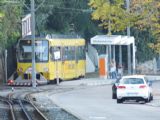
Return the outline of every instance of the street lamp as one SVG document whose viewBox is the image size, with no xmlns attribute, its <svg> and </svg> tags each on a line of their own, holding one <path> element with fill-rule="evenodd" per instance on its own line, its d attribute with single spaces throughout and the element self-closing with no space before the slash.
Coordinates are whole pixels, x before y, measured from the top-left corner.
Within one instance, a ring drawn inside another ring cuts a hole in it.
<svg viewBox="0 0 160 120">
<path fill-rule="evenodd" d="M 126 7 L 128 14 L 130 11 L 130 0 L 126 0 Z M 130 26 L 127 26 L 127 35 L 130 36 Z"/>
<path fill-rule="evenodd" d="M 130 45 L 127 46 L 128 52 L 128 74 L 131 74 L 131 49 Z M 129 14 L 130 11 L 130 0 L 126 0 L 126 9 Z M 127 28 L 127 35 L 129 38 L 130 34 L 130 25 L 128 25 Z"/>
<path fill-rule="evenodd" d="M 35 61 L 35 11 L 42 5 L 44 5 L 42 4 L 46 1 L 44 0 L 43 1 L 35 10 L 35 1 L 33 0 L 31 0 L 31 27 L 32 41 L 32 87 L 34 87 L 35 89 L 36 85 L 36 76 Z"/>
</svg>

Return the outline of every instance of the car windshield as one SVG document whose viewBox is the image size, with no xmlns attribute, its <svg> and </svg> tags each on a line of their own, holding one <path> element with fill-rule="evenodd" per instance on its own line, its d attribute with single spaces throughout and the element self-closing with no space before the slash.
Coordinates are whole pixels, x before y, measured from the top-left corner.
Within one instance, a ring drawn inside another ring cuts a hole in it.
<svg viewBox="0 0 160 120">
<path fill-rule="evenodd" d="M 144 80 L 141 78 L 125 78 L 123 79 L 122 79 L 121 83 L 124 84 L 144 84 Z"/>
</svg>

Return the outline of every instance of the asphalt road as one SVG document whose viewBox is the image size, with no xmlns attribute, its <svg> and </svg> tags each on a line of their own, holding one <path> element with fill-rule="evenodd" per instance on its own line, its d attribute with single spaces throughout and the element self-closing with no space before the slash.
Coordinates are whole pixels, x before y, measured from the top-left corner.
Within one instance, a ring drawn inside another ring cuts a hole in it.
<svg viewBox="0 0 160 120">
<path fill-rule="evenodd" d="M 116 100 L 111 99 L 111 85 L 107 85 L 103 86 L 94 86 L 83 89 L 68 92 L 57 94 L 50 97 L 54 100 L 56 104 L 79 117 L 83 120 L 160 120 L 160 111 L 159 107 L 155 107 L 147 105 L 148 104 L 137 103 L 133 101 L 131 102 L 126 102 L 122 104 L 118 104 L 117 105 Z M 158 87 L 157 83 L 153 85 L 157 87 L 158 89 Z"/>
</svg>

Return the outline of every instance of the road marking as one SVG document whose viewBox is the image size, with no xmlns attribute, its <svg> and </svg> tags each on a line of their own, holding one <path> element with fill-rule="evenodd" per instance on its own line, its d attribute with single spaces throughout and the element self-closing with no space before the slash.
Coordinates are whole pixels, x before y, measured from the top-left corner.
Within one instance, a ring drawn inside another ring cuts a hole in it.
<svg viewBox="0 0 160 120">
<path fill-rule="evenodd" d="M 89 116 L 89 119 L 92 120 L 107 120 L 107 118 L 103 116 Z"/>
</svg>

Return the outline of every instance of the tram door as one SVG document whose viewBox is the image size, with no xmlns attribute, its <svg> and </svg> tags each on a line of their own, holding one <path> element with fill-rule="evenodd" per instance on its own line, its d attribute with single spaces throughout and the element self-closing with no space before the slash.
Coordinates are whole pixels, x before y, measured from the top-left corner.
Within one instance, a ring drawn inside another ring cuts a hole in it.
<svg viewBox="0 0 160 120">
<path fill-rule="evenodd" d="M 75 50 L 75 46 L 67 46 L 63 47 L 63 52 L 61 53 L 63 53 L 62 57 L 63 55 L 62 60 L 63 74 L 63 78 L 66 79 L 71 79 L 76 77 L 76 65 Z"/>
</svg>

